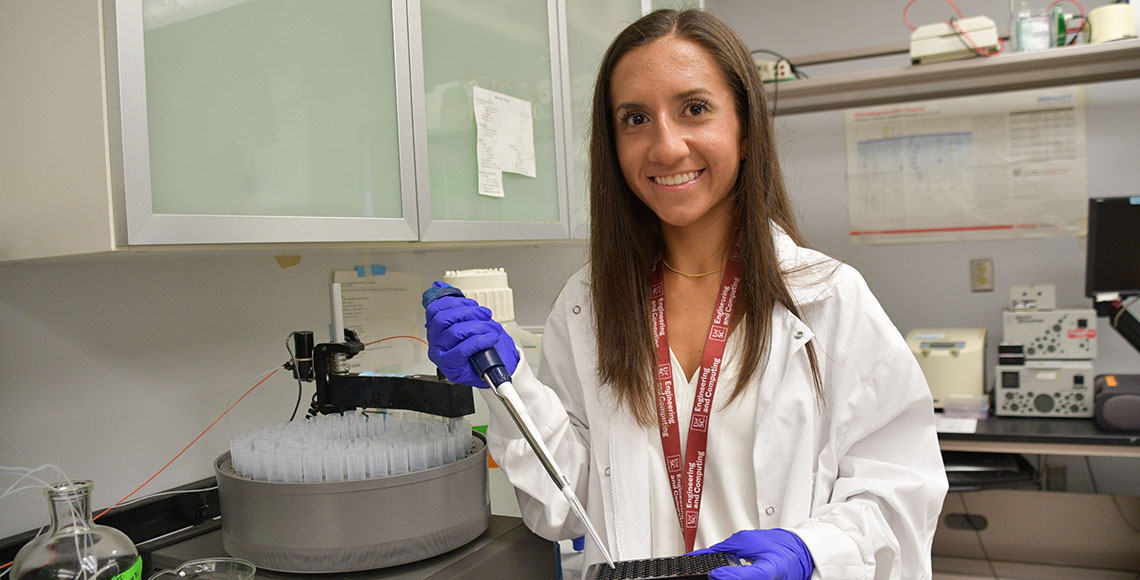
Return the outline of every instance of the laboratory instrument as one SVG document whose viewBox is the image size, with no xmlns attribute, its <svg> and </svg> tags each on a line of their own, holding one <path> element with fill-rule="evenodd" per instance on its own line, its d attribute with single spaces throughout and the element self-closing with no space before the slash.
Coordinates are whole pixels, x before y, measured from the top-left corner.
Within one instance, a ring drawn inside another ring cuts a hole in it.
<svg viewBox="0 0 1140 580">
<path fill-rule="evenodd" d="M 93 523 L 89 499 L 95 484 L 88 480 L 72 480 L 53 484 L 44 490 L 49 503 L 50 523 L 48 530 L 23 546 L 16 555 L 12 565 L 11 576 L 12 580 L 56 580 L 62 578 L 77 580 L 111 580 L 117 578 L 140 578 L 142 569 L 142 561 L 133 543 L 126 534 L 114 528 Z"/>
<path fill-rule="evenodd" d="M 1134 7 L 1126 3 L 1117 2 L 1094 8 L 1088 15 L 1089 43 L 1095 44 L 1136 37 L 1136 26 L 1133 13 Z"/>
<path fill-rule="evenodd" d="M 920 328 L 909 331 L 905 340 L 917 360 L 929 385 L 935 408 L 943 408 L 947 398 L 958 396 L 981 396 L 985 394 L 985 367 L 986 328 Z"/>
<path fill-rule="evenodd" d="M 728 566 L 741 566 L 740 561 L 736 556 L 726 553 L 701 554 L 633 560 L 618 561 L 614 568 L 595 563 L 589 567 L 585 576 L 586 580 L 624 580 L 628 579 L 649 580 L 705 580 L 712 569 Z"/>
<path fill-rule="evenodd" d="M 440 555 L 470 542 L 487 530 L 491 512 L 487 496 L 487 454 L 485 440 L 462 417 L 475 412 L 472 388 L 425 375 L 385 376 L 349 372 L 348 360 L 366 349 L 356 334 L 342 325 L 338 283 L 329 287 L 333 314 L 332 342 L 314 344 L 312 331 L 292 332 L 293 355 L 287 365 L 297 380 L 316 383 L 308 418 L 240 435 L 214 463 L 222 512 L 222 544 L 228 554 L 248 560 L 261 569 L 295 573 L 340 573 L 391 567 Z M 358 409 L 376 410 L 366 415 L 354 412 Z"/>
<path fill-rule="evenodd" d="M 330 343 L 314 344 L 313 332 L 306 330 L 290 333 L 293 343 L 292 358 L 286 365 L 296 380 L 315 383 L 315 394 L 309 411 L 309 415 L 338 413 L 363 408 L 404 409 L 453 418 L 474 413 L 474 397 L 469 387 L 450 383 L 439 378 L 426 375 L 393 376 L 350 372 L 348 360 L 363 352 L 366 347 L 355 332 L 344 327 L 340 283 L 332 283 L 329 288 L 332 320 Z"/>
<path fill-rule="evenodd" d="M 258 568 L 293 573 L 336 573 L 378 569 L 422 560 L 451 551 L 472 541 L 486 530 L 491 519 L 487 491 L 487 451 L 481 434 L 473 433 L 462 458 L 444 465 L 400 474 L 354 479 L 290 482 L 257 480 L 238 474 L 233 467 L 231 452 L 223 453 L 214 463 L 222 515 L 222 545 L 227 553 L 253 562 Z M 303 450 L 282 452 L 302 462 Z"/>
<path fill-rule="evenodd" d="M 1097 425 L 1103 429 L 1113 431 L 1140 431 L 1140 375 L 1105 374 L 1097 376 L 1095 380 L 1095 408 L 1094 417 Z"/>
<path fill-rule="evenodd" d="M 999 40 L 994 21 L 984 16 L 957 19 L 951 22 L 942 22 L 916 27 L 910 38 L 910 57 L 913 64 L 928 64 L 963 59 L 995 53 L 999 50 Z"/>
<path fill-rule="evenodd" d="M 1094 374 L 1093 366 L 1089 360 L 1025 360 L 1021 365 L 998 364 L 995 369 L 994 407 L 996 415 L 1003 416 L 1054 417 L 1059 418 L 1093 418 L 1093 386 Z"/>
<path fill-rule="evenodd" d="M 1090 198 L 1088 209 L 1088 238 L 1086 246 L 1086 274 L 1085 295 L 1092 299 L 1098 316 L 1107 317 L 1111 326 L 1135 348 L 1140 351 L 1140 324 L 1125 306 L 1124 300 L 1131 297 L 1140 296 L 1140 242 L 1137 242 L 1136 232 L 1140 230 L 1140 196 Z"/>
<path fill-rule="evenodd" d="M 205 558 L 188 561 L 179 566 L 175 569 L 167 570 L 151 575 L 148 580 L 251 580 L 255 577 L 256 567 L 252 562 L 238 558 L 224 557 Z"/>
<path fill-rule="evenodd" d="M 354 373 L 349 371 L 348 360 L 364 351 L 365 346 L 353 331 L 341 328 L 343 340 L 313 345 L 312 331 L 298 331 L 293 334 L 295 364 L 291 361 L 288 365 L 297 380 L 315 383 L 315 394 L 310 409 L 310 414 L 330 414 L 362 408 L 406 409 L 447 417 L 460 417 L 474 413 L 474 399 L 470 387 L 449 383 L 429 375 L 392 376 Z"/>
<path fill-rule="evenodd" d="M 1024 353 L 1027 360 L 1085 360 L 1095 358 L 1097 353 L 1096 325 L 1096 311 L 1088 308 L 1064 308 L 1051 310 L 1016 311 L 1004 310 L 1002 314 L 1003 341 L 1024 344 Z"/>
<path fill-rule="evenodd" d="M 995 415 L 1062 418 L 1093 418 L 1093 359 L 1096 355 L 1096 315 L 1093 309 L 1057 308 L 1056 288 L 1053 284 L 1011 285 L 1009 307 L 1002 311 L 1002 339 L 998 347 L 998 363 L 994 370 L 994 405 Z"/>
<path fill-rule="evenodd" d="M 510 375 L 497 352 L 491 347 L 470 357 L 470 363 L 477 375 L 483 377 L 509 414 L 548 474 L 567 500 L 571 509 L 585 526 L 588 533 L 611 568 L 615 567 L 614 562 L 582 505 L 578 499 L 568 479 L 554 461 L 524 405 L 513 386 Z M 439 286 L 428 289 L 423 296 L 423 304 L 425 308 L 436 299 L 446 296 L 464 297 L 463 293 L 460 289 L 449 286 Z"/>
<path fill-rule="evenodd" d="M 233 439 L 230 445 L 232 467 L 235 473 L 249 479 L 290 483 L 357 480 L 403 474 L 447 465 L 465 457 L 471 446 L 472 428 L 467 419 L 444 419 L 436 416 L 388 409 L 380 412 L 324 415 L 276 424 L 246 432 Z"/>
</svg>

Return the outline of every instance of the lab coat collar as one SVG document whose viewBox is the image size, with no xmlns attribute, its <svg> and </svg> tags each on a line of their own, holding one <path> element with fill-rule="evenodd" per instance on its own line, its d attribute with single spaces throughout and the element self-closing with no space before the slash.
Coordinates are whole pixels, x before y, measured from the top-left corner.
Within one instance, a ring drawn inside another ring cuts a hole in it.
<svg viewBox="0 0 1140 580">
<path fill-rule="evenodd" d="M 798 246 L 777 224 L 771 223 L 771 234 L 778 262 L 784 274 L 788 289 L 794 302 L 800 307 L 812 304 L 824 298 L 824 294 L 831 286 L 821 283 L 839 267 L 839 262 L 817 251 Z"/>
</svg>

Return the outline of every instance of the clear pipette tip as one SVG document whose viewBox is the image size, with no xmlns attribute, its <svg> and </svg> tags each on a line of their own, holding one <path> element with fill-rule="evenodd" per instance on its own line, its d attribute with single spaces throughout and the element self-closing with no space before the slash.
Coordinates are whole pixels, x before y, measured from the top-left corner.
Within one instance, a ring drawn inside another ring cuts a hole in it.
<svg viewBox="0 0 1140 580">
<path fill-rule="evenodd" d="M 581 504 L 569 485 L 565 485 L 562 489 L 564 495 L 568 500 L 572 509 L 586 527 L 587 531 L 607 562 L 611 568 L 616 570 L 616 566 L 605 545 L 601 540 L 596 530 L 587 515 L 584 508 Z"/>
<path fill-rule="evenodd" d="M 588 532 L 611 568 L 616 570 L 616 565 L 591 522 L 584 508 L 579 501 L 565 476 L 554 462 L 534 427 L 525 408 L 514 389 L 513 385 L 508 379 L 497 385 L 488 372 L 483 376 L 514 421 L 535 454 L 543 464 L 548 473 L 567 499 L 573 511 L 586 527 Z"/>
</svg>

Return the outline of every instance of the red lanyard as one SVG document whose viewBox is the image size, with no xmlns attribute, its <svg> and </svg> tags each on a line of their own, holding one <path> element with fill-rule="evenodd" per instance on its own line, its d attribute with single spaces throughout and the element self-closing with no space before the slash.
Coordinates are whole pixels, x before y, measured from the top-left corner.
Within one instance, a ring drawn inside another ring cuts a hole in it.
<svg viewBox="0 0 1140 580">
<path fill-rule="evenodd" d="M 652 272 L 651 301 L 651 312 L 658 363 L 656 384 L 657 410 L 664 457 L 675 506 L 684 537 L 687 553 L 693 550 L 700 507 L 704 469 L 706 461 L 707 434 L 713 398 L 732 319 L 740 281 L 740 263 L 738 251 L 735 247 L 723 273 L 717 302 L 702 358 L 697 389 L 691 415 L 684 464 L 681 459 L 679 430 L 674 396 L 672 367 L 666 331 L 663 263 L 659 259 Z"/>
</svg>

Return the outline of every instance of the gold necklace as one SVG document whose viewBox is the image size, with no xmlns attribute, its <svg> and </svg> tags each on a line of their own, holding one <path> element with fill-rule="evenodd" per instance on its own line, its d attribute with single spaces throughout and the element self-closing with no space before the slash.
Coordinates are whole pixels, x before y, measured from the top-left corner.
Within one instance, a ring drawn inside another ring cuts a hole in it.
<svg viewBox="0 0 1140 580">
<path fill-rule="evenodd" d="M 698 278 L 720 273 L 724 271 L 725 267 L 715 270 L 707 272 L 695 274 L 688 273 L 680 271 L 671 266 L 668 262 L 662 259 L 664 266 L 669 270 L 680 275 L 691 278 Z"/>
</svg>

